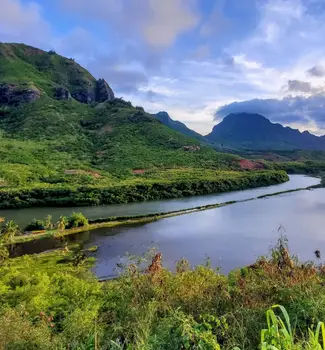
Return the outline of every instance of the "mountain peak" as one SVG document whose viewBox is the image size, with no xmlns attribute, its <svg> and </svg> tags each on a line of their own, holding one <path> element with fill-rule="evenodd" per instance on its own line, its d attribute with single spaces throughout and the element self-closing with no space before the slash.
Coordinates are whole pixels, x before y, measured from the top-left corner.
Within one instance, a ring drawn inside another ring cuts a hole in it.
<svg viewBox="0 0 325 350">
<path fill-rule="evenodd" d="M 166 111 L 161 111 L 156 114 L 152 115 L 157 119 L 163 124 L 187 136 L 189 136 L 197 139 L 201 141 L 205 141 L 204 140 L 203 136 L 187 127 L 185 124 L 179 121 L 175 120 L 172 119 Z"/>
<path fill-rule="evenodd" d="M 255 113 L 231 113 L 224 118 L 222 122 L 234 121 L 238 123 L 238 122 L 251 123 L 265 123 L 269 124 L 272 122 L 265 117 L 259 114 Z"/>
<path fill-rule="evenodd" d="M 52 50 L 48 52 L 29 46 L 22 44 L 10 43 L 0 43 L 0 65 L 7 68 L 0 71 L 0 102 L 3 104 L 16 105 L 32 101 L 44 95 L 60 100 L 73 98 L 82 103 L 86 103 L 110 101 L 115 98 L 112 90 L 104 79 L 96 80 L 87 70 L 82 67 L 71 58 L 66 58 L 57 54 Z M 29 98 L 31 94 L 34 98 Z"/>
<path fill-rule="evenodd" d="M 325 144 L 323 138 L 318 137 L 307 132 L 302 133 L 298 130 L 293 129 L 289 127 L 285 127 L 280 124 L 273 123 L 268 119 L 260 114 L 248 113 L 233 113 L 226 116 L 219 124 L 215 125 L 211 133 L 205 136 L 210 142 L 231 148 L 247 149 L 272 150 L 308 149 L 325 150 Z"/>
<path fill-rule="evenodd" d="M 168 124 L 173 121 L 172 120 L 169 115 L 166 111 L 161 111 L 156 114 L 155 113 L 156 118 L 160 120 L 163 124 Z"/>
</svg>

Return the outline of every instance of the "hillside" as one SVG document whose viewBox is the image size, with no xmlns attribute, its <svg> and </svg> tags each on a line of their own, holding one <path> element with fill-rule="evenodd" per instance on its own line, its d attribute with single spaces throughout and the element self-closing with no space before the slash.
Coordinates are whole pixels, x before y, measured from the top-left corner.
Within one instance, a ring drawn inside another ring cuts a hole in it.
<svg viewBox="0 0 325 350">
<path fill-rule="evenodd" d="M 130 103 L 117 98 L 104 79 L 97 80 L 88 72 L 72 60 L 60 56 L 53 52 L 47 52 L 21 44 L 0 44 L 0 181 L 2 206 L 36 205 L 48 203 L 49 197 L 69 197 L 65 190 L 75 189 L 81 186 L 88 188 L 108 188 L 119 186 L 128 187 L 129 195 L 121 197 L 119 192 L 105 202 L 115 202 L 191 194 L 195 194 L 194 184 L 205 179 L 220 178 L 220 171 L 239 169 L 239 157 L 216 152 L 212 148 L 201 145 L 199 141 L 181 134 L 164 125 L 140 107 L 133 107 Z M 162 190 L 152 190 L 145 187 L 155 183 L 177 183 L 180 187 L 176 192 L 169 188 Z M 87 190 L 82 199 L 74 199 L 76 203 L 100 203 Z M 23 189 L 27 191 L 23 196 L 27 200 L 14 200 Z M 44 194 L 45 189 L 56 189 L 55 194 Z M 142 196 L 138 188 L 131 187 L 145 185 Z M 224 179 L 231 182 L 231 176 L 228 172 Z M 29 191 L 41 188 L 43 193 Z M 32 200 L 35 196 L 41 198 L 41 202 Z M 61 203 L 71 204 L 68 198 Z M 189 189 L 183 182 L 192 184 Z M 281 174 L 279 182 L 285 180 Z"/>
<path fill-rule="evenodd" d="M 175 120 L 172 119 L 167 112 L 163 111 L 153 114 L 153 116 L 165 125 L 187 136 L 195 138 L 202 142 L 206 142 L 203 136 L 187 127 L 185 124 L 179 121 Z"/>
<path fill-rule="evenodd" d="M 211 133 L 206 136 L 207 140 L 217 146 L 223 148 L 262 150 L 295 150 L 299 149 L 310 150 L 325 150 L 325 138 L 313 135 L 306 131 L 301 133 L 300 131 L 288 127 L 284 127 L 280 124 L 271 123 L 268 119 L 258 114 L 239 113 L 237 114 L 231 114 L 227 116 L 218 124 L 214 127 Z"/>
</svg>

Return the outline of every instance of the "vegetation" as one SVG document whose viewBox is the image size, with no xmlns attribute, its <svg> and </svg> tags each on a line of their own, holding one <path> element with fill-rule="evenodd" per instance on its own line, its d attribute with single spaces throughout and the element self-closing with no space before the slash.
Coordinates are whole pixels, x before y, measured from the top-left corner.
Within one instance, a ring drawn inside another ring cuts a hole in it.
<svg viewBox="0 0 325 350">
<path fill-rule="evenodd" d="M 127 267 L 118 279 L 99 283 L 88 270 L 93 260 L 88 252 L 81 252 L 72 247 L 59 251 L 5 260 L 0 268 L 0 349 L 199 349 L 284 349 L 323 349 L 323 324 L 317 322 L 325 319 L 324 285 L 325 281 L 324 267 L 309 263 L 302 264 L 290 257 L 285 243 L 282 239 L 269 258 L 261 258 L 253 265 L 236 270 L 226 276 L 211 268 L 208 264 L 191 269 L 185 260 L 178 262 L 175 274 L 162 267 L 160 253 L 146 258 L 153 263 L 143 270 L 135 263 Z M 280 307 L 269 308 L 273 305 L 283 305 Z"/>
<path fill-rule="evenodd" d="M 71 228 L 87 226 L 88 224 L 88 219 L 81 213 L 77 213 L 73 212 L 71 216 L 67 218 L 67 223 L 66 228 Z"/>
<path fill-rule="evenodd" d="M 312 349 L 317 350 L 317 349 L 322 350 L 325 346 L 325 330 L 323 322 L 318 322 L 315 332 L 311 329 L 308 330 L 309 336 L 307 341 L 303 342 L 299 341 L 296 344 L 295 339 L 294 332 L 291 325 L 290 318 L 285 308 L 280 305 L 275 305 L 266 312 L 267 326 L 269 328 L 261 330 L 261 350 L 265 350 L 269 349 L 276 350 Z M 274 309 L 279 309 L 281 312 L 283 317 L 276 315 Z"/>
<path fill-rule="evenodd" d="M 25 231 L 29 232 L 34 231 L 41 231 L 46 230 L 51 231 L 56 228 L 58 231 L 62 231 L 62 230 L 80 227 L 87 226 L 88 224 L 88 219 L 81 213 L 77 213 L 73 212 L 71 216 L 67 217 L 62 215 L 56 225 L 52 224 L 52 219 L 49 214 L 45 220 L 35 219 L 29 224 L 25 227 Z"/>
<path fill-rule="evenodd" d="M 73 98 L 58 99 L 55 94 L 57 88 L 67 89 L 72 96 L 85 95 L 93 88 L 96 81 L 88 72 L 73 61 L 52 52 L 48 53 L 22 44 L 0 44 L 0 83 L 11 84 L 36 89 L 40 92 L 40 97 L 33 102 L 14 105 L 0 103 L 0 207 L 20 207 L 38 205 L 75 205 L 125 202 L 152 199 L 167 198 L 250 187 L 275 183 L 288 179 L 283 173 L 271 172 L 269 174 L 240 171 L 239 156 L 216 152 L 214 149 L 200 144 L 198 140 L 179 133 L 164 125 L 141 108 L 132 106 L 130 102 L 117 99 L 100 103 L 82 103 Z"/>
<path fill-rule="evenodd" d="M 184 169 L 178 169 L 178 170 L 154 173 L 140 179 L 128 180 L 117 183 L 104 186 L 63 186 L 57 185 L 45 186 L 41 186 L 33 188 L 13 188 L 0 190 L 0 207 L 5 208 L 15 208 L 31 206 L 58 205 L 66 206 L 83 205 L 91 205 L 121 203 L 169 198 L 175 198 L 200 194 L 205 194 L 217 192 L 223 192 L 270 185 L 284 182 L 288 180 L 287 174 L 283 171 L 252 171 L 248 172 L 222 171 L 207 171 Z"/>
</svg>

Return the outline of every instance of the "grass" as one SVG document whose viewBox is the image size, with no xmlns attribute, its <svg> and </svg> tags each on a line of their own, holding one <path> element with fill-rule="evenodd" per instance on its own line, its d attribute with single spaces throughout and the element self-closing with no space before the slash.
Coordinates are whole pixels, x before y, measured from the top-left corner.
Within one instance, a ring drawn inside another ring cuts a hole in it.
<svg viewBox="0 0 325 350">
<path fill-rule="evenodd" d="M 282 350 L 323 349 L 324 325 L 318 322 L 325 319 L 325 304 L 324 291 L 325 275 L 323 266 L 300 262 L 289 254 L 286 246 L 283 242 L 275 248 L 270 256 L 258 259 L 253 265 L 233 271 L 226 276 L 206 265 L 191 268 L 185 259 L 178 262 L 175 274 L 161 267 L 161 254 L 150 254 L 142 259 L 147 259 L 147 265 L 134 263 L 127 267 L 118 279 L 99 283 L 88 270 L 93 261 L 92 252 L 84 252 L 72 247 L 53 252 L 6 260 L 0 268 L 0 348 L 9 349 L 151 349 L 219 349 L 226 350 L 265 349 Z"/>
<path fill-rule="evenodd" d="M 118 203 L 151 199 L 169 198 L 237 189 L 281 182 L 288 179 L 283 172 L 275 170 L 268 173 L 254 172 L 242 172 L 238 162 L 241 158 L 237 156 L 218 152 L 195 139 L 184 135 L 169 128 L 139 107 L 134 107 L 128 102 L 118 99 L 103 103 L 80 103 L 74 99 L 66 100 L 57 100 L 54 96 L 55 87 L 64 87 L 72 93 L 84 89 L 92 89 L 96 81 L 89 73 L 72 60 L 53 53 L 49 53 L 21 44 L 0 44 L 0 82 L 34 86 L 41 92 L 41 96 L 36 102 L 14 106 L 0 105 L 0 202 L 2 208 L 19 207 L 38 205 L 75 205 L 109 203 Z M 99 193 L 107 191 L 104 197 Z"/>
<path fill-rule="evenodd" d="M 323 322 L 318 322 L 315 330 L 308 328 L 308 339 L 302 342 L 301 340 L 296 342 L 294 331 L 291 326 L 290 318 L 285 308 L 281 305 L 275 305 L 266 311 L 267 328 L 261 331 L 261 350 L 301 350 L 299 349 L 321 350 L 325 349 L 325 328 Z M 276 309 L 280 310 L 282 317 L 275 313 Z"/>
</svg>

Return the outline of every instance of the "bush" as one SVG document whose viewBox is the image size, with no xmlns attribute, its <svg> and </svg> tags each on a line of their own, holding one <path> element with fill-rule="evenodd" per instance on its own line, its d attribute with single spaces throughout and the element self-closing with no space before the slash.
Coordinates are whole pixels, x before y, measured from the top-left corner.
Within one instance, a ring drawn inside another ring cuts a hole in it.
<svg viewBox="0 0 325 350">
<path fill-rule="evenodd" d="M 33 220 L 30 224 L 25 227 L 25 231 L 32 231 L 45 230 L 45 224 L 43 220 L 33 219 Z"/>
<path fill-rule="evenodd" d="M 67 223 L 66 228 L 73 228 L 87 226 L 88 224 L 88 219 L 81 213 L 74 213 L 69 217 L 67 219 Z"/>
<path fill-rule="evenodd" d="M 1 240 L 10 241 L 13 237 L 21 235 L 22 233 L 19 227 L 13 220 L 8 220 L 10 221 L 5 222 L 3 226 L 1 227 L 0 232 L 0 237 L 3 239 Z"/>
</svg>

